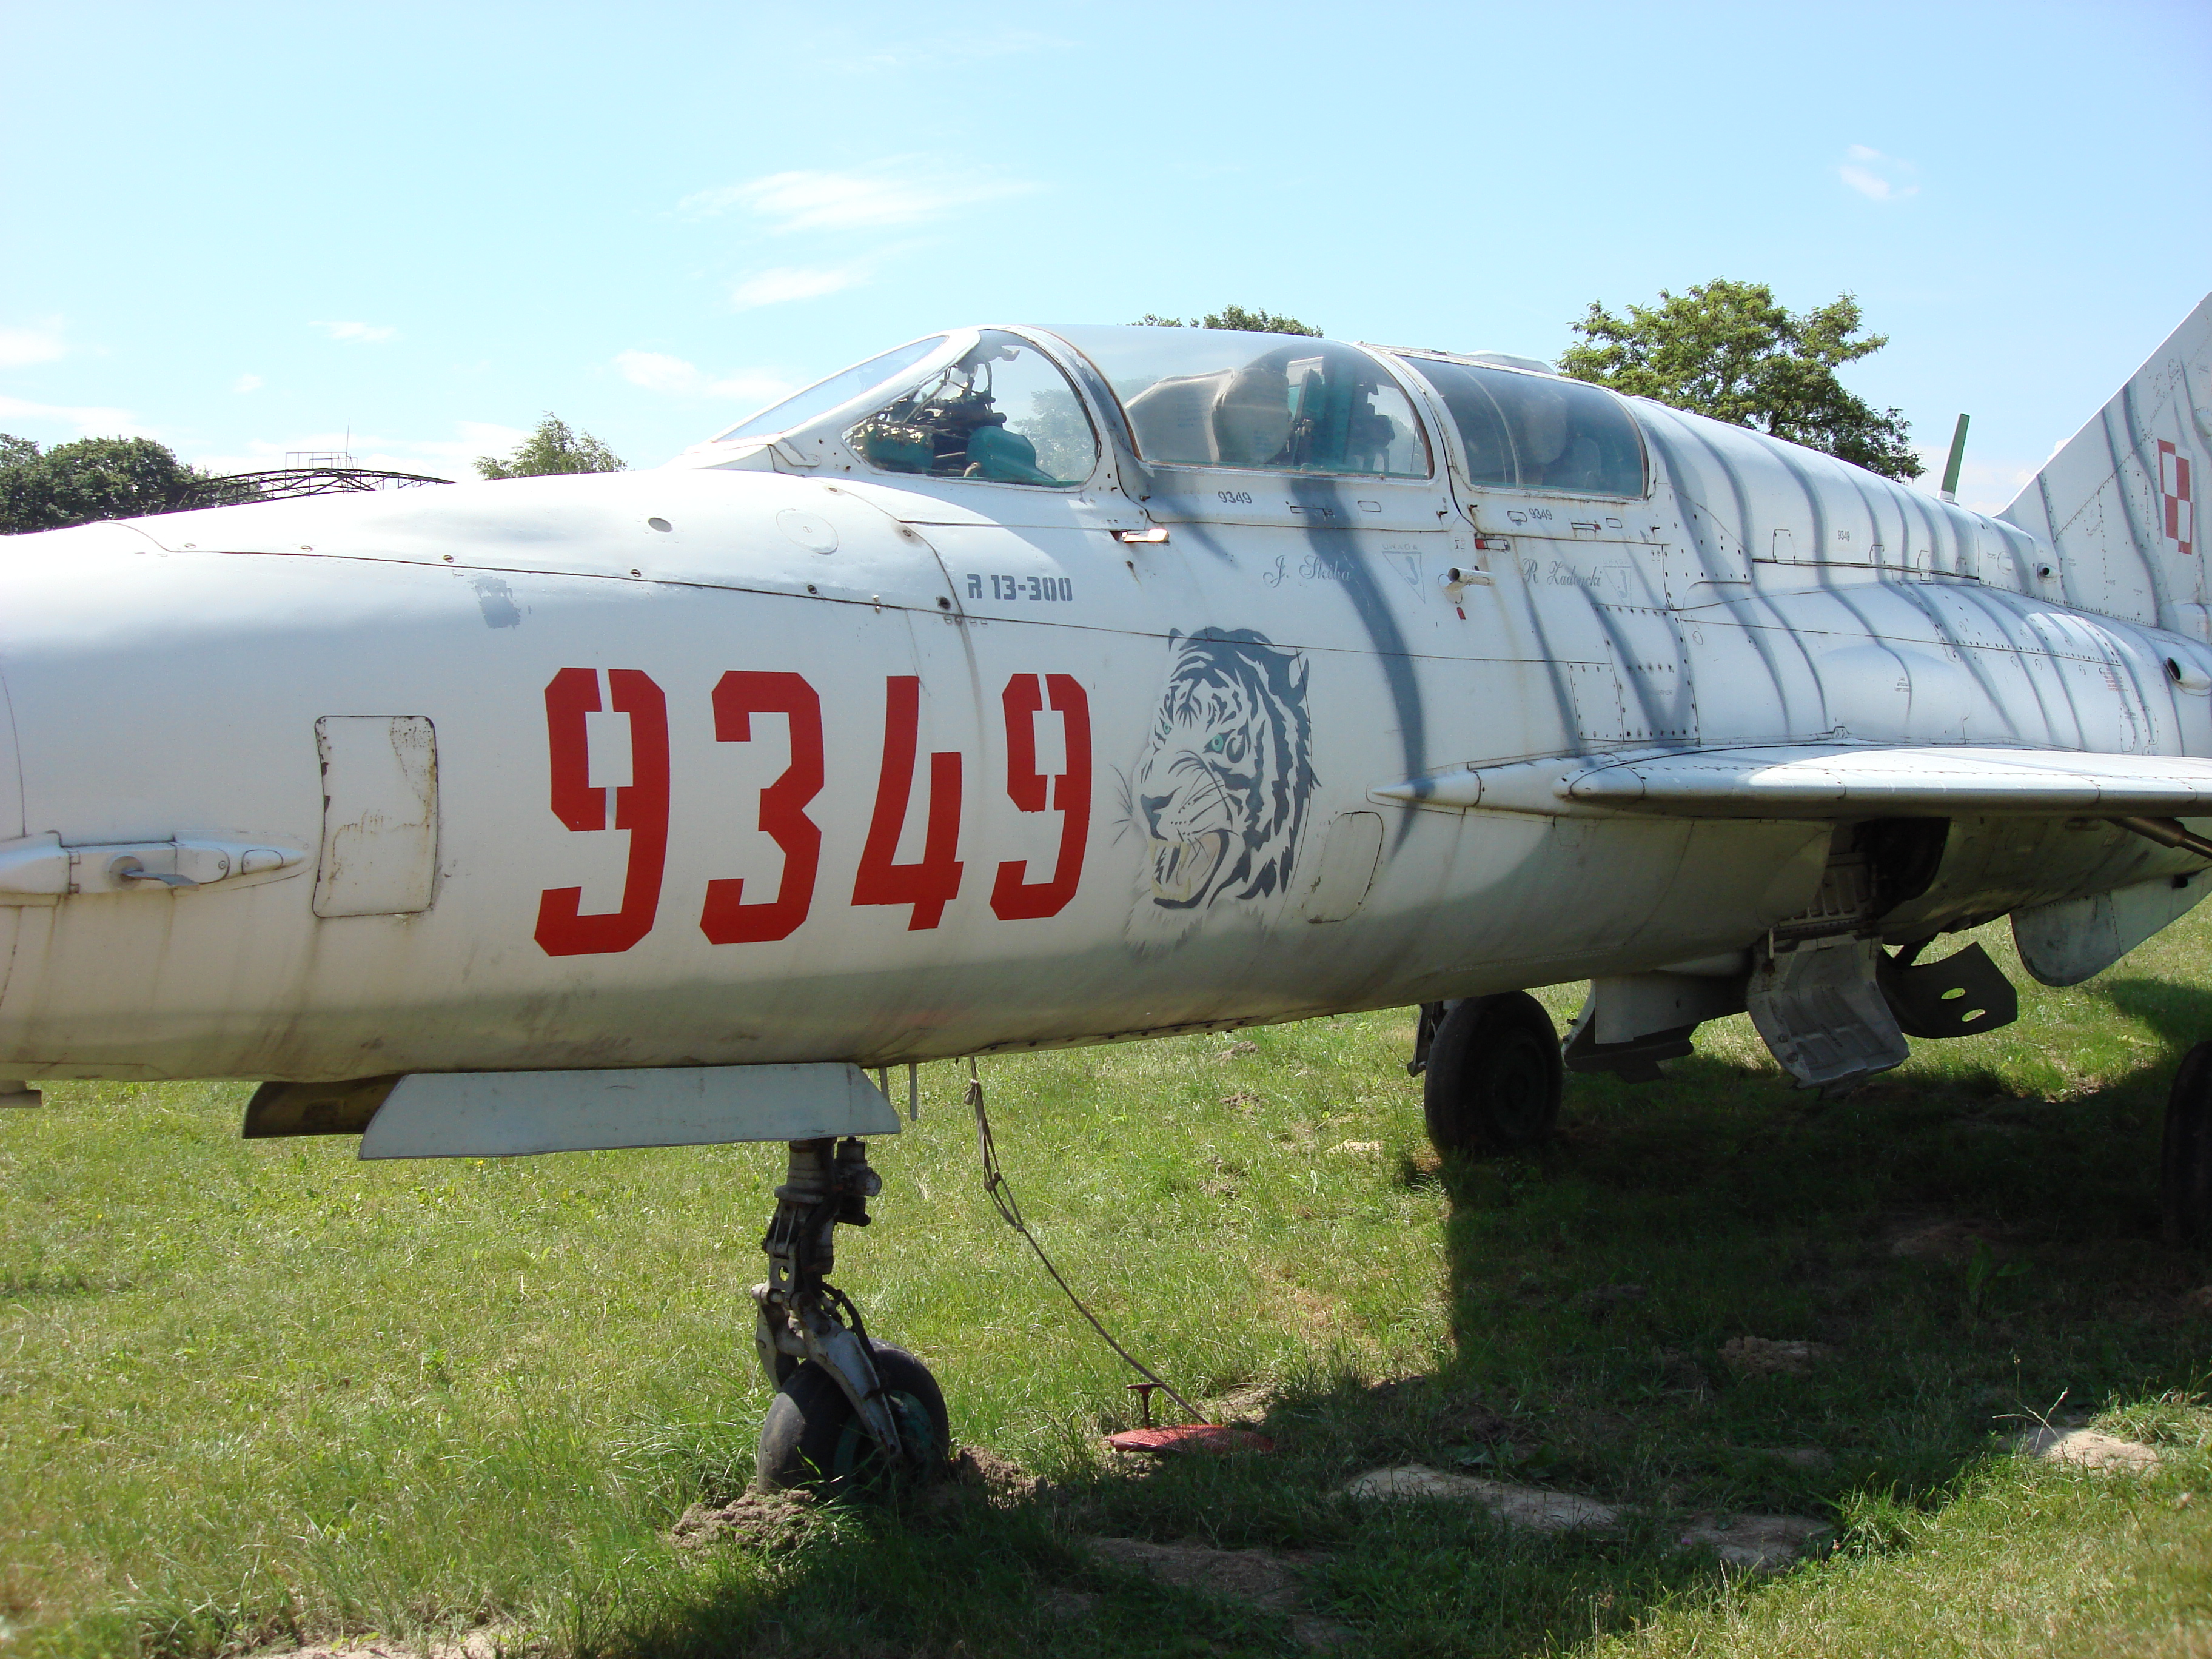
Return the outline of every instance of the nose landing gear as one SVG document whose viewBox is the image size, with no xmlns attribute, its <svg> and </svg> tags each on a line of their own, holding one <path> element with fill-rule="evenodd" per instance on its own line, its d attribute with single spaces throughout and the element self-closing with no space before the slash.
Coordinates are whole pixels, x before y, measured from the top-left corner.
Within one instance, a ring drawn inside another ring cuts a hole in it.
<svg viewBox="0 0 2212 1659">
<path fill-rule="evenodd" d="M 926 1367 L 904 1350 L 872 1340 L 852 1299 L 827 1280 L 835 1263 L 834 1230 L 839 1223 L 869 1225 L 866 1201 L 881 1191 L 881 1178 L 868 1164 L 863 1139 L 791 1141 L 786 1183 L 776 1188 L 777 1207 L 762 1245 L 769 1261 L 769 1279 L 752 1290 L 757 1312 L 755 1344 L 764 1371 L 776 1390 L 756 1452 L 759 1484 L 770 1490 L 816 1483 L 839 1492 L 869 1486 L 893 1468 L 930 1469 L 944 1463 L 949 1453 L 949 1425 L 942 1393 Z"/>
</svg>

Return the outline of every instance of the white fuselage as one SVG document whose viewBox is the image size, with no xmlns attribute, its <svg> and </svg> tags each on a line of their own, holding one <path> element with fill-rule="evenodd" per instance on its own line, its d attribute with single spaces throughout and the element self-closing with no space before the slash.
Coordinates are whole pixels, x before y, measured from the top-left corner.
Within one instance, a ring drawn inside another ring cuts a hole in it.
<svg viewBox="0 0 2212 1659">
<path fill-rule="evenodd" d="M 2026 533 L 1787 445 L 1637 402 L 1654 483 L 1640 501 L 1475 488 L 1431 399 L 1437 468 L 1425 481 L 1141 466 L 1118 441 L 1079 489 L 887 477 L 846 459 L 750 449 L 726 463 L 222 509 L 0 540 L 1 841 L 75 850 L 70 890 L 14 893 L 0 910 L 0 1075 L 337 1079 L 394 1073 L 915 1059 L 1271 1021 L 1626 972 L 1741 949 L 1813 898 L 1831 838 L 1826 823 L 1577 817 L 1412 807 L 1370 792 L 1451 768 L 1618 747 L 1850 738 L 2212 756 L 2212 703 L 2166 665 L 2212 672 L 2205 647 L 2043 598 L 2049 552 Z M 2176 856 L 2129 838 L 1955 824 L 1941 874 L 1902 930 L 1922 933 L 2160 874 Z M 270 849 L 295 860 L 181 888 L 113 877 L 102 848 L 173 842 Z"/>
</svg>

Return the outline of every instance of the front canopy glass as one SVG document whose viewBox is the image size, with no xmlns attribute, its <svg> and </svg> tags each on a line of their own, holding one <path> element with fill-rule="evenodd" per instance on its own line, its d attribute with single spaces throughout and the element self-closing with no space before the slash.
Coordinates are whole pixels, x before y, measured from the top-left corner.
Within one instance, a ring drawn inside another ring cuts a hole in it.
<svg viewBox="0 0 2212 1659">
<path fill-rule="evenodd" d="M 718 434 L 713 441 L 725 443 L 769 438 L 789 431 L 855 399 L 931 356 L 946 343 L 947 336 L 935 335 L 920 339 L 847 368 L 757 413 L 739 424 Z"/>
<path fill-rule="evenodd" d="M 1407 396 L 1378 361 L 1354 348 L 1314 337 L 1205 329 L 1076 327 L 1054 330 L 1086 354 L 1122 400 L 1141 457 L 1154 464 L 1424 478 L 1432 471 L 1427 443 Z"/>
<path fill-rule="evenodd" d="M 1089 417 L 1066 375 L 1030 343 L 1007 331 L 984 331 L 973 348 L 885 402 L 846 434 L 846 441 L 871 465 L 885 471 L 1029 485 L 1069 487 L 1087 482 L 1096 465 L 1099 447 Z"/>
</svg>

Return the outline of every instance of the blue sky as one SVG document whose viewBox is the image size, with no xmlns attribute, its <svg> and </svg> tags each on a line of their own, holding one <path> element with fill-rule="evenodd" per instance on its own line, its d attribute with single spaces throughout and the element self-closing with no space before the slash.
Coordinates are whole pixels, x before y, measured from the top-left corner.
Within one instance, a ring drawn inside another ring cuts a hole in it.
<svg viewBox="0 0 2212 1659">
<path fill-rule="evenodd" d="M 2212 6 L 2108 0 L 2094 5 L 1164 5 L 627 4 L 69 5 L 0 0 L 0 428 L 51 443 L 92 432 L 149 433 L 190 459 L 231 471 L 349 441 L 364 460 L 456 476 L 550 409 L 651 465 L 775 395 L 912 335 L 961 321 L 1127 319 L 1243 303 L 1291 312 L 1344 337 L 1556 356 L 1587 302 L 1641 300 L 1717 275 L 1767 280 L 1794 307 L 1852 290 L 1892 344 L 1849 378 L 1939 451 L 1960 409 L 1974 415 L 1966 498 L 1998 507 L 2212 287 Z"/>
</svg>

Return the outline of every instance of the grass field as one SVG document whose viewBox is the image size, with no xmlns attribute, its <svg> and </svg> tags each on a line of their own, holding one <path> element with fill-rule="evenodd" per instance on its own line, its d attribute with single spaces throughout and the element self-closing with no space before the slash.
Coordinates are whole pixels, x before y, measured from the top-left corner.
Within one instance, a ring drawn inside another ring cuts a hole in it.
<svg viewBox="0 0 2212 1659">
<path fill-rule="evenodd" d="M 1092 1534 L 1281 1550 L 1304 1562 L 1309 1607 L 1363 1654 L 2212 1653 L 2212 1320 L 2191 1297 L 2212 1266 L 2156 1242 L 2154 1157 L 2163 1092 L 2182 1048 L 2212 1032 L 2212 923 L 2190 920 L 2086 988 L 2024 991 L 2022 1019 L 1989 1037 L 1921 1046 L 1909 1066 L 1837 1103 L 1792 1093 L 1740 1018 L 1714 1025 L 1659 1085 L 1571 1079 L 1563 1136 L 1540 1157 L 1439 1168 L 1421 1136 L 1408 1012 L 983 1065 L 1002 1158 L 1047 1248 L 1112 1327 L 1188 1395 L 1258 1399 L 1274 1453 L 1119 1468 L 1098 1436 L 1134 1420 L 1125 1376 L 988 1208 L 953 1066 L 924 1068 L 924 1121 L 875 1152 L 887 1184 L 875 1227 L 841 1236 L 841 1276 L 878 1332 L 923 1354 L 946 1387 L 957 1439 L 1015 1458 L 1054 1484 L 1030 1501 L 826 1510 L 775 1546 L 673 1550 L 665 1534 L 686 1504 L 742 1489 L 767 1397 L 751 1355 L 749 1300 L 781 1149 L 752 1147 L 364 1166 L 349 1140 L 240 1143 L 241 1085 L 59 1085 L 43 1111 L 0 1115 L 0 1649 L 11 1653 L 211 1655 L 307 1637 L 380 1632 L 410 1642 L 489 1624 L 514 1649 L 562 1655 L 1276 1654 L 1297 1650 L 1285 1615 L 1154 1586 L 1086 1555 Z M 1622 1536 L 1536 1538 L 1443 1504 L 1356 1508 L 1336 1488 L 1361 1469 L 1403 1462 L 1513 1477 L 1641 1507 Z M 1789 1510 L 1832 1521 L 1839 1547 L 1788 1575 L 1750 1579 L 1672 1545 L 1683 1516 Z M 2167 1455 L 2148 1478 L 2028 1467 L 2004 1447 L 2035 1416 L 2098 1414 Z M 1833 1351 L 1803 1376 L 1737 1376 L 1721 1354 L 1739 1336 L 1813 1341 Z M 1580 988 L 1544 994 L 1564 1018 Z"/>
</svg>

